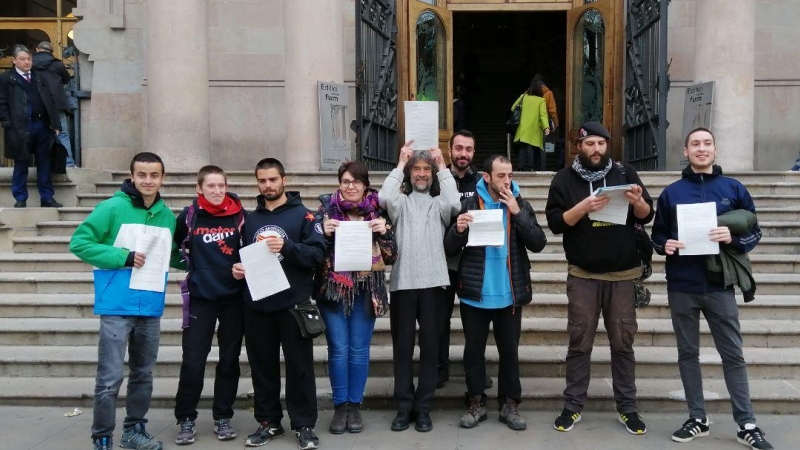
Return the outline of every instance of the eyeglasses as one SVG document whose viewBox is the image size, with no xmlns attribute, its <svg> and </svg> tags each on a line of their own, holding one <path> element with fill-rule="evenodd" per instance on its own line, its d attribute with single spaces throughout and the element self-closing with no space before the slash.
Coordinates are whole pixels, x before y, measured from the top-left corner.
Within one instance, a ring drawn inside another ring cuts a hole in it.
<svg viewBox="0 0 800 450">
<path fill-rule="evenodd" d="M 340 186 L 346 188 L 350 186 L 352 186 L 355 188 L 361 188 L 365 185 L 364 184 L 361 180 L 344 180 L 344 179 L 340 181 Z"/>
</svg>

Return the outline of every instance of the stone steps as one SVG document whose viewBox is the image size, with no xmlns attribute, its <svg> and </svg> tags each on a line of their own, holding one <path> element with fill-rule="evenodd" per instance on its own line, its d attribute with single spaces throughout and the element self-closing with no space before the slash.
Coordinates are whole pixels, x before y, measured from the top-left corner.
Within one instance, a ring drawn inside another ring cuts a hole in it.
<svg viewBox="0 0 800 450">
<path fill-rule="evenodd" d="M 47 377 L 2 377 L 0 381 L 0 404 L 77 407 L 91 407 L 95 381 L 93 377 L 51 379 Z M 757 414 L 795 414 L 800 413 L 800 379 L 750 379 L 751 404 Z M 684 413 L 686 409 L 682 386 L 679 379 L 637 379 L 638 405 L 641 411 L 676 412 Z M 521 378 L 523 402 L 520 409 L 559 411 L 563 406 L 563 378 Z M 366 383 L 364 406 L 370 409 L 394 409 L 393 386 L 391 378 L 371 377 Z M 611 378 L 596 378 L 589 386 L 585 411 L 615 411 Z M 704 380 L 707 412 L 714 414 L 730 414 L 730 399 L 722 379 Z M 465 382 L 460 378 L 451 378 L 445 387 L 435 392 L 434 408 L 462 410 Z M 178 379 L 174 377 L 159 377 L 154 381 L 151 408 L 173 408 Z M 252 383 L 248 377 L 242 377 L 239 384 L 236 409 L 252 408 Z M 332 409 L 330 384 L 327 377 L 317 376 L 318 409 Z M 207 378 L 204 383 L 200 407 L 209 409 L 213 393 L 213 378 Z M 120 390 L 120 400 L 126 397 L 127 383 L 125 379 Z M 497 391 L 496 387 L 487 390 L 487 395 L 495 398 Z"/>
<path fill-rule="evenodd" d="M 96 345 L 100 319 L 94 318 L 58 319 L 48 318 L 0 318 L 0 341 L 1 345 L 78 346 Z M 741 322 L 741 331 L 746 347 L 794 348 L 800 345 L 800 320 L 779 320 L 753 319 Z M 552 345 L 566 348 L 568 341 L 566 318 L 534 318 L 523 318 L 520 345 Z M 639 319 L 636 340 L 637 348 L 656 346 L 675 346 L 675 341 L 671 319 Z M 179 346 L 181 342 L 181 318 L 161 319 L 161 346 Z M 390 327 L 388 316 L 376 320 L 372 346 L 391 345 Z M 462 345 L 464 341 L 460 319 L 454 318 L 451 322 L 451 345 Z M 714 346 L 707 324 L 701 321 L 701 346 L 708 347 Z M 596 348 L 608 345 L 604 324 L 600 321 L 595 343 Z M 321 336 L 316 342 L 321 345 L 326 340 Z M 488 342 L 493 343 L 495 339 L 490 334 Z"/>
<path fill-rule="evenodd" d="M 93 377 L 96 371 L 97 351 L 96 346 L 0 346 L 0 377 Z M 800 379 L 800 348 L 748 348 L 745 356 L 750 377 L 761 379 Z M 564 376 L 566 347 L 527 345 L 519 347 L 520 377 L 560 378 Z M 679 376 L 676 363 L 678 356 L 675 347 L 654 347 L 639 348 L 636 355 L 636 372 L 638 377 L 650 379 L 671 379 Z M 179 373 L 182 359 L 182 348 L 177 345 L 168 346 L 162 345 L 159 351 L 158 361 L 153 371 L 154 377 L 171 377 Z M 370 377 L 393 377 L 392 345 L 372 346 L 370 357 Z M 701 349 L 700 356 L 705 380 L 724 378 L 722 363 L 715 349 L 711 347 Z M 592 378 L 611 378 L 611 359 L 609 347 L 599 346 L 592 353 Z M 450 347 L 451 363 L 451 377 L 465 377 L 462 363 L 463 345 L 454 345 Z M 327 376 L 327 347 L 319 344 L 314 346 L 315 375 Z M 498 350 L 494 347 L 487 347 L 486 354 L 487 375 L 494 377 L 498 376 L 499 362 Z M 218 352 L 215 346 L 210 353 L 205 371 L 209 376 L 213 374 L 218 360 Z M 240 358 L 242 376 L 250 376 L 250 369 L 246 353 L 243 349 Z M 415 366 L 419 359 L 418 351 L 414 356 Z"/>
<path fill-rule="evenodd" d="M 90 293 L 80 294 L 16 294 L 0 294 L 0 319 L 25 318 L 57 318 L 72 319 L 93 317 L 94 295 Z M 755 301 L 745 304 L 739 298 L 740 320 L 800 320 L 800 296 L 790 294 L 786 295 L 758 295 Z M 567 294 L 538 294 L 532 303 L 521 309 L 524 318 L 554 318 L 567 319 Z M 649 307 L 637 309 L 637 318 L 642 319 L 671 319 L 666 294 L 653 294 Z M 179 294 L 167 294 L 164 319 L 174 319 L 182 317 L 182 300 Z M 454 319 L 461 317 L 457 298 L 453 314 Z"/>
</svg>

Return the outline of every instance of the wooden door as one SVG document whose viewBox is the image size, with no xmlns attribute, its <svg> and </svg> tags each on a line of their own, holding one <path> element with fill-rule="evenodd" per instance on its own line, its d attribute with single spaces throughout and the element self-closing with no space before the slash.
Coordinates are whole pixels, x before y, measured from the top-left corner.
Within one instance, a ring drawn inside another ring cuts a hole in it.
<svg viewBox="0 0 800 450">
<path fill-rule="evenodd" d="M 453 95 L 452 16 L 450 11 L 436 5 L 436 0 L 406 0 L 405 18 L 397 21 L 406 25 L 400 34 L 404 36 L 401 46 L 401 59 L 403 54 L 408 56 L 401 68 L 404 73 L 404 81 L 400 87 L 401 100 L 398 104 L 400 111 L 400 133 L 402 137 L 404 126 L 402 100 L 434 100 L 439 102 L 439 143 L 444 155 L 448 155 L 447 144 L 453 128 Z"/>
<path fill-rule="evenodd" d="M 622 45 L 622 15 L 623 9 L 620 0 L 599 0 L 595 2 L 580 5 L 567 12 L 567 50 L 566 129 L 568 155 L 565 159 L 565 165 L 571 164 L 577 151 L 574 144 L 581 124 L 589 121 L 600 122 L 610 131 L 612 138 L 610 149 L 612 158 L 619 160 L 622 155 L 622 115 L 624 103 L 622 99 L 624 55 Z"/>
</svg>

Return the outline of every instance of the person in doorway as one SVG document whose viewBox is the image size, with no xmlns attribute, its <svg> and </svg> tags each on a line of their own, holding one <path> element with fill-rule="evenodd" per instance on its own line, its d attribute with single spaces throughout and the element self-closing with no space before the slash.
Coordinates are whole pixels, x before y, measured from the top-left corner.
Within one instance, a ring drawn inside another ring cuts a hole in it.
<svg viewBox="0 0 800 450">
<path fill-rule="evenodd" d="M 244 282 L 232 277 L 231 266 L 239 261 L 239 251 L 243 242 L 241 231 L 246 213 L 238 197 L 228 192 L 227 177 L 224 171 L 215 165 L 201 167 L 197 176 L 197 199 L 183 210 L 177 220 L 174 241 L 181 247 L 182 255 L 188 266 L 188 274 L 182 289 L 184 303 L 183 308 L 182 359 L 178 388 L 175 399 L 174 414 L 180 428 L 175 440 L 176 445 L 188 445 L 195 441 L 198 403 L 203 389 L 206 364 L 216 329 L 219 352 L 219 360 L 216 366 L 212 409 L 213 431 L 219 440 L 231 440 L 237 436 L 231 424 L 240 375 L 239 360 L 243 337 L 244 305 L 243 298 Z"/>
<path fill-rule="evenodd" d="M 328 247 L 325 262 L 316 278 L 315 298 L 326 327 L 329 373 L 333 393 L 334 413 L 329 429 L 332 434 L 359 433 L 365 428 L 360 411 L 369 370 L 370 346 L 376 319 L 385 315 L 389 307 L 385 278 L 387 265 L 393 264 L 396 254 L 396 246 L 392 229 L 385 211 L 379 207 L 378 191 L 371 189 L 367 167 L 361 162 L 355 161 L 343 164 L 338 170 L 339 188 L 332 194 L 320 196 L 321 205 L 318 214 L 321 218 Z M 372 257 L 372 268 L 364 271 L 334 271 L 336 249 L 334 236 L 341 223 L 347 221 L 366 221 L 373 234 Z"/>
<path fill-rule="evenodd" d="M 55 102 L 59 120 L 61 127 L 61 131 L 57 136 L 58 140 L 65 147 L 67 154 L 66 167 L 75 167 L 75 161 L 73 155 L 68 129 L 67 113 L 71 110 L 64 87 L 71 80 L 71 76 L 63 62 L 53 56 L 53 47 L 51 43 L 47 41 L 41 41 L 36 48 L 36 54 L 33 55 L 33 68 L 34 72 L 43 78 L 50 91 L 51 96 Z"/>
<path fill-rule="evenodd" d="M 559 127 L 559 122 L 557 106 L 553 92 L 549 88 L 546 84 L 541 74 L 535 74 L 534 79 L 540 81 L 542 88 L 542 96 L 545 100 L 548 116 L 550 120 L 550 132 L 554 134 L 555 129 Z"/>
<path fill-rule="evenodd" d="M 252 447 L 262 446 L 286 433 L 281 423 L 283 416 L 281 401 L 281 348 L 284 358 L 286 386 L 285 395 L 286 406 L 300 450 L 317 449 L 320 443 L 314 429 L 317 418 L 317 403 L 312 340 L 302 336 L 299 324 L 289 310 L 299 304 L 308 302 L 312 294 L 314 273 L 323 264 L 326 247 L 321 224 L 312 212 L 303 205 L 299 192 L 289 192 L 285 190 L 287 182 L 285 170 L 281 162 L 273 158 L 265 158 L 258 162 L 255 171 L 259 192 L 256 210 L 247 214 L 242 233 L 247 244 L 265 240 L 270 252 L 276 254 L 291 288 L 260 299 L 252 297 L 248 288 L 244 290 L 246 308 L 244 329 L 247 355 L 251 370 L 254 394 L 254 416 L 259 425 L 256 431 L 247 437 L 244 445 Z M 242 263 L 235 263 L 232 270 L 235 279 L 244 279 L 245 273 Z"/>
<path fill-rule="evenodd" d="M 524 430 L 527 424 L 517 409 L 522 396 L 519 372 L 518 348 L 521 330 L 522 306 L 532 301 L 529 252 L 540 252 L 548 241 L 537 221 L 532 206 L 520 196 L 519 187 L 512 179 L 512 164 L 505 156 L 493 155 L 486 159 L 482 179 L 476 184 L 477 194 L 462 200 L 461 213 L 450 227 L 445 238 L 445 250 L 449 256 L 461 254 L 457 281 L 461 317 L 465 338 L 463 361 L 467 387 L 466 399 L 468 409 L 459 422 L 461 428 L 472 428 L 487 419 L 485 385 L 486 373 L 485 349 L 491 323 L 499 356 L 498 394 L 499 420 L 513 430 Z M 502 209 L 505 234 L 502 247 L 466 246 L 469 235 L 469 225 L 473 218 L 469 211 Z"/>
<path fill-rule="evenodd" d="M 153 246 L 162 247 L 153 253 L 172 256 L 169 266 L 185 268 L 173 239 L 176 222 L 174 215 L 161 198 L 159 192 L 164 179 L 164 165 L 160 157 L 154 153 L 144 152 L 134 156 L 130 164 L 131 178 L 124 181 L 120 190 L 111 198 L 99 203 L 86 219 L 77 228 L 70 241 L 70 251 L 83 261 L 94 266 L 95 303 L 93 312 L 100 317 L 97 371 L 93 402 L 93 421 L 90 432 L 94 450 L 113 450 L 117 398 L 124 376 L 126 353 L 129 373 L 127 386 L 126 411 L 119 447 L 140 450 L 162 450 L 163 444 L 145 431 L 153 386 L 153 368 L 156 362 L 160 338 L 160 318 L 164 311 L 167 274 L 164 264 L 164 283 L 159 288 L 143 289 L 131 287 L 133 269 L 143 267 L 149 259 L 149 252 L 134 250 L 142 236 L 153 239 Z M 163 263 L 154 259 L 153 264 Z"/>
<path fill-rule="evenodd" d="M 687 442 L 709 434 L 710 421 L 705 410 L 702 373 L 699 360 L 700 346 L 700 312 L 705 317 L 722 362 L 734 420 L 738 424 L 737 441 L 758 450 L 770 450 L 774 448 L 765 438 L 765 434 L 757 425 L 750 397 L 746 363 L 742 352 L 743 340 L 740 332 L 739 313 L 733 285 L 727 285 L 722 274 L 709 271 L 708 259 L 746 258 L 746 254 L 755 248 L 762 236 L 751 195 L 739 181 L 723 176 L 721 167 L 714 164 L 717 154 L 714 136 L 707 128 L 697 128 L 688 134 L 685 141 L 684 154 L 689 164 L 682 172 L 682 178 L 666 187 L 659 197 L 652 233 L 654 251 L 666 257 L 667 294 L 677 343 L 679 369 L 689 410 L 689 419 L 672 436 L 672 441 Z M 680 255 L 686 244 L 678 239 L 677 206 L 700 202 L 715 202 L 719 225 L 709 230 L 708 240 L 719 243 L 720 255 Z M 723 218 L 743 214 L 752 217 L 737 226 L 738 220 L 722 226 Z M 753 292 L 742 288 L 746 302 Z"/>
<path fill-rule="evenodd" d="M 554 422 L 554 428 L 559 431 L 570 431 L 581 418 L 591 376 L 591 354 L 601 311 L 611 347 L 611 366 L 614 395 L 619 419 L 629 433 L 640 435 L 646 433 L 646 426 L 638 412 L 633 343 L 638 328 L 636 318 L 634 282 L 642 273 L 635 226 L 648 224 L 653 216 L 652 200 L 631 164 L 613 161 L 608 154 L 610 135 L 606 128 L 595 122 L 587 122 L 581 126 L 576 144 L 579 153 L 571 166 L 560 170 L 552 180 L 545 211 L 549 227 L 555 235 L 563 234 L 563 245 L 568 265 L 567 289 L 569 346 L 566 358 L 566 387 L 564 391 L 564 409 Z M 629 185 L 623 195 L 629 204 L 626 218 L 622 224 L 593 220 L 590 215 L 605 208 L 609 202 L 609 196 L 594 194 L 598 187 Z"/>
<path fill-rule="evenodd" d="M 549 120 L 541 81 L 534 78 L 531 82 L 530 86 L 514 103 L 511 108 L 512 112 L 517 105 L 521 105 L 520 123 L 517 128 L 513 141 L 518 147 L 518 160 L 517 164 L 520 171 L 542 171 L 545 167 L 545 157 L 543 149 L 544 136 L 550 134 Z"/>
<path fill-rule="evenodd" d="M 57 108 L 50 89 L 43 78 L 32 71 L 33 60 L 30 50 L 23 45 L 15 45 L 11 50 L 13 68 L 0 75 L 0 123 L 4 130 L 5 156 L 14 160 L 12 180 L 12 194 L 16 201 L 14 208 L 27 208 L 28 191 L 27 183 L 31 157 L 35 158 L 37 170 L 37 183 L 41 207 L 63 207 L 54 198 L 54 188 L 51 175 L 51 151 L 54 140 L 61 131 Z"/>
<path fill-rule="evenodd" d="M 390 284 L 391 297 L 390 310 L 390 323 L 393 347 L 394 379 L 394 395 L 398 412 L 391 425 L 393 432 L 408 429 L 412 420 L 418 432 L 427 432 L 433 428 L 430 412 L 435 390 L 440 332 L 445 303 L 441 291 L 449 282 L 443 242 L 446 228 L 460 209 L 459 196 L 452 173 L 447 170 L 440 150 L 435 148 L 428 151 L 414 151 L 411 147 L 412 142 L 407 142 L 400 152 L 398 164 L 385 180 L 379 193 L 380 206 L 386 209 L 395 228 L 398 256 L 391 273 Z M 415 392 L 413 380 L 413 359 L 417 322 L 419 326 L 418 344 L 420 348 L 418 386 Z"/>
</svg>

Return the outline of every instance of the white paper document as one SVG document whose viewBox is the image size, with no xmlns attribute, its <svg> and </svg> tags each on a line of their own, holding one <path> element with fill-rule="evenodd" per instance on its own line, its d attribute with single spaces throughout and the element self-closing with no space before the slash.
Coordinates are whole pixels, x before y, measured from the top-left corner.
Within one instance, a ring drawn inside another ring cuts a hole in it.
<svg viewBox="0 0 800 450">
<path fill-rule="evenodd" d="M 405 101 L 404 106 L 405 128 L 405 141 L 413 140 L 412 147 L 414 151 L 428 150 L 439 147 L 438 135 L 439 131 L 439 103 L 436 101 Z"/>
<path fill-rule="evenodd" d="M 602 187 L 595 190 L 592 195 L 597 196 L 608 196 L 609 202 L 602 210 L 589 213 L 589 219 L 597 221 L 612 223 L 621 225 L 625 225 L 627 221 L 629 209 L 629 203 L 625 197 L 625 192 L 631 190 L 631 185 L 622 185 L 618 186 Z"/>
<path fill-rule="evenodd" d="M 711 240 L 709 234 L 711 229 L 717 227 L 717 214 L 716 203 L 712 202 L 702 203 L 677 205 L 678 240 L 685 244 L 685 248 L 679 250 L 679 255 L 710 255 L 719 253 L 719 243 Z"/>
<path fill-rule="evenodd" d="M 338 227 L 335 232 L 334 271 L 338 272 L 343 271 L 367 271 L 371 270 L 372 264 L 372 231 L 367 221 L 340 221 Z"/>
<path fill-rule="evenodd" d="M 266 240 L 263 240 L 241 248 L 239 253 L 245 272 L 245 278 L 251 296 L 254 301 L 262 300 L 279 292 L 289 289 L 290 285 L 287 279 L 277 255 L 269 250 Z"/>
<path fill-rule="evenodd" d="M 133 289 L 160 292 L 164 292 L 165 288 L 166 274 L 169 268 L 169 260 L 170 254 L 164 250 L 168 248 L 164 239 L 156 235 L 148 234 L 138 234 L 135 239 L 134 247 L 133 251 L 145 254 L 145 264 L 140 268 L 133 268 L 129 288 Z"/>
<path fill-rule="evenodd" d="M 503 221 L 503 209 L 492 209 L 490 210 L 471 210 L 467 212 L 472 215 L 473 220 L 469 225 L 469 232 L 467 246 L 502 246 L 505 242 L 505 229 Z"/>
</svg>

